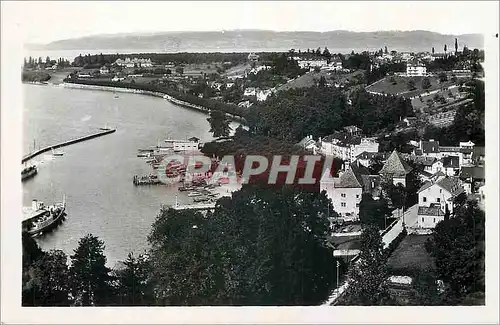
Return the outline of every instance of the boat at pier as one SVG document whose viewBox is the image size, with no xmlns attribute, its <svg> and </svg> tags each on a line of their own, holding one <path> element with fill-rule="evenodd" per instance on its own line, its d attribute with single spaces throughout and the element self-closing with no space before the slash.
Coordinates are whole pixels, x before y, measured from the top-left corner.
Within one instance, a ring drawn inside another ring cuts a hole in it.
<svg viewBox="0 0 500 325">
<path fill-rule="evenodd" d="M 157 178 L 159 177 L 155 175 L 151 175 L 139 176 L 135 175 L 133 179 L 133 184 L 137 186 L 140 185 L 157 185 L 163 183 Z"/>
<path fill-rule="evenodd" d="M 37 167 L 34 165 L 24 168 L 21 172 L 21 175 L 22 181 L 29 179 L 33 177 L 37 174 Z"/>
<path fill-rule="evenodd" d="M 63 156 L 64 154 L 64 152 L 60 151 L 55 151 L 52 147 L 52 155 L 55 156 Z"/>
<path fill-rule="evenodd" d="M 63 198 L 63 202 L 55 204 L 47 207 L 43 202 L 35 200 L 32 201 L 32 206 L 23 209 L 23 220 L 22 222 L 23 228 L 30 236 L 34 237 L 39 236 L 52 230 L 58 226 L 64 219 L 66 215 L 66 205 L 65 198 Z"/>
<path fill-rule="evenodd" d="M 195 191 L 192 191 L 188 193 L 188 197 L 193 197 L 200 196 L 203 194 Z"/>
</svg>

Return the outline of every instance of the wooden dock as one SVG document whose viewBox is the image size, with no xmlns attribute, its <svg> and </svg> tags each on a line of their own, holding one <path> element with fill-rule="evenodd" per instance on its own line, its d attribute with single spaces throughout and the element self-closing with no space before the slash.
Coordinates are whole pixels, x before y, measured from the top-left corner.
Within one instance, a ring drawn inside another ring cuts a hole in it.
<svg viewBox="0 0 500 325">
<path fill-rule="evenodd" d="M 22 163 L 24 163 L 37 156 L 48 151 L 66 146 L 98 137 L 113 133 L 117 130 L 115 129 L 107 129 L 109 130 L 105 130 L 85 136 L 74 139 L 60 143 L 45 147 L 27 155 L 22 158 Z"/>
</svg>

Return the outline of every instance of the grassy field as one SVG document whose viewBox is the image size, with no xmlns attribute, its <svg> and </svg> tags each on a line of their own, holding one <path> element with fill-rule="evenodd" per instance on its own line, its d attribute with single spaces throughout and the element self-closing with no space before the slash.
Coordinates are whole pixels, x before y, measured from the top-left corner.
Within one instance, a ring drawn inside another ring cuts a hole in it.
<svg viewBox="0 0 500 325">
<path fill-rule="evenodd" d="M 426 241 L 431 236 L 427 235 L 407 235 L 392 254 L 388 260 L 388 266 L 394 270 L 402 269 L 407 270 L 409 269 L 414 270 L 422 270 L 434 269 L 435 267 L 433 258 L 428 254 L 424 246 Z"/>
<path fill-rule="evenodd" d="M 224 74 L 225 76 L 229 76 L 233 75 L 242 74 L 246 71 L 244 70 L 250 70 L 251 68 L 250 64 L 246 63 L 245 63 L 233 67 L 227 70 Z"/>
<path fill-rule="evenodd" d="M 391 82 L 392 78 L 388 76 L 373 84 L 366 88 L 367 91 L 397 95 L 395 94 L 401 95 L 405 97 L 411 97 L 423 93 L 428 92 L 439 89 L 443 87 L 448 87 L 454 84 L 452 81 L 447 81 L 440 83 L 437 77 L 428 77 L 431 83 L 431 87 L 427 89 L 422 89 L 422 81 L 424 77 L 409 77 L 393 76 L 395 83 Z M 413 80 L 416 88 L 415 90 L 411 91 L 408 88 L 408 81 Z"/>
<path fill-rule="evenodd" d="M 448 105 L 455 102 L 462 100 L 465 96 L 465 94 L 460 94 L 457 87 L 449 90 L 439 91 L 438 93 L 425 96 L 422 96 L 420 100 L 420 98 L 415 98 L 411 100 L 412 105 L 415 111 L 425 112 L 423 110 L 433 110 L 431 111 L 437 110 L 437 108 L 444 105 Z M 446 103 L 443 103 L 435 100 L 436 96 L 441 96 L 445 99 Z M 430 100 L 434 102 L 433 108 L 432 106 L 430 109 L 428 104 Z"/>
<path fill-rule="evenodd" d="M 310 72 L 303 75 L 281 86 L 278 90 L 287 90 L 293 88 L 307 88 L 312 86 L 323 76 L 325 77 L 328 83 L 338 83 L 340 84 L 348 82 L 355 79 L 355 76 L 364 73 L 361 71 L 357 71 L 350 73 L 339 73 L 322 70 L 319 72 Z"/>
</svg>

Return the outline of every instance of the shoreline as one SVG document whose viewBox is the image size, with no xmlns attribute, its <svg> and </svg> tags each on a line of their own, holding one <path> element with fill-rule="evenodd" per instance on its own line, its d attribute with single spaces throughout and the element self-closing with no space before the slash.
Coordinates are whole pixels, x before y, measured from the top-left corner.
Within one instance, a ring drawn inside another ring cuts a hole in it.
<svg viewBox="0 0 500 325">
<path fill-rule="evenodd" d="M 197 105 L 184 101 L 180 100 L 169 95 L 165 93 L 154 91 L 135 89 L 128 88 L 115 86 L 107 86 L 73 83 L 63 82 L 59 84 L 52 84 L 55 86 L 76 89 L 81 89 L 96 90 L 114 92 L 128 93 L 132 93 L 162 98 L 176 105 L 183 107 L 197 110 L 202 112 L 206 114 L 209 114 L 211 110 L 205 107 Z M 246 122 L 244 118 L 228 113 L 225 113 L 230 120 L 242 123 L 243 125 Z"/>
</svg>

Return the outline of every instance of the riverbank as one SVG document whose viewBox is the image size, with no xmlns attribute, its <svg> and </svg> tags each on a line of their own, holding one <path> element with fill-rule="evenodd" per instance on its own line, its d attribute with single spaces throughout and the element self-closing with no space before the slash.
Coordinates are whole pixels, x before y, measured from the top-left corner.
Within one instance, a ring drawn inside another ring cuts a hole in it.
<svg viewBox="0 0 500 325">
<path fill-rule="evenodd" d="M 92 80 L 85 80 L 85 83 L 76 81 L 70 82 L 65 81 L 61 85 L 68 88 L 98 90 L 116 92 L 134 93 L 162 98 L 169 101 L 174 104 L 187 108 L 194 109 L 209 114 L 211 110 L 210 108 L 192 103 L 176 98 L 170 94 L 160 90 L 153 90 L 139 89 L 137 85 L 132 86 L 129 84 L 121 84 L 105 85 L 97 84 L 97 82 L 92 82 Z M 241 116 L 225 112 L 226 115 L 230 120 L 244 124 L 246 123 L 246 119 Z"/>
</svg>

